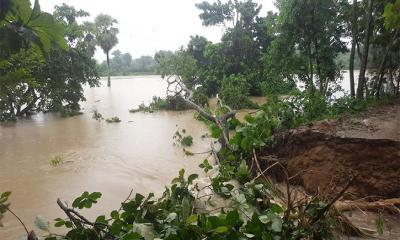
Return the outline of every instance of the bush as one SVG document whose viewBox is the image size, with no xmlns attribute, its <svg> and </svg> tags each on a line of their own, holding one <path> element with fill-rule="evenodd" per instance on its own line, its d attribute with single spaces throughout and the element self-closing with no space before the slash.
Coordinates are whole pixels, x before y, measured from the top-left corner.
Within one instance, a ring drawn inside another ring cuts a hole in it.
<svg viewBox="0 0 400 240">
<path fill-rule="evenodd" d="M 130 113 L 143 112 L 149 112 L 151 113 L 155 111 L 164 110 L 178 111 L 190 109 L 189 108 L 187 104 L 182 97 L 176 96 L 168 96 L 168 97 L 164 99 L 156 96 L 153 96 L 152 102 L 147 106 L 143 103 L 138 106 L 138 108 L 129 110 Z"/>
<path fill-rule="evenodd" d="M 193 102 L 203 107 L 205 107 L 209 106 L 208 100 L 209 100 L 207 96 L 202 89 L 199 89 L 195 91 L 193 95 Z"/>
<path fill-rule="evenodd" d="M 231 75 L 228 77 L 223 79 L 221 86 L 220 95 L 221 98 L 224 103 L 225 104 L 235 109 L 254 108 L 255 104 L 250 101 L 249 95 L 249 91 L 251 86 L 243 75 Z"/>
<path fill-rule="evenodd" d="M 259 83 L 259 86 L 263 95 L 266 96 L 273 94 L 289 94 L 297 90 L 296 84 L 293 82 L 288 82 L 283 80 L 269 79 L 270 80 L 264 81 Z"/>
<path fill-rule="evenodd" d="M 109 123 L 117 123 L 121 122 L 121 121 L 119 117 L 114 117 L 106 119 L 106 122 Z"/>
</svg>

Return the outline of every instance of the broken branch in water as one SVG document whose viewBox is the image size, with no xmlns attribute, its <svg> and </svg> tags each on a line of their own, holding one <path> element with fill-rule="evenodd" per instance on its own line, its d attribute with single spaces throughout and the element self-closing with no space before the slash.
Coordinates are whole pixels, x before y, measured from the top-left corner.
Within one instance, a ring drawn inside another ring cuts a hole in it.
<svg viewBox="0 0 400 240">
<path fill-rule="evenodd" d="M 198 112 L 201 116 L 210 121 L 216 124 L 220 128 L 222 132 L 222 136 L 219 140 L 223 148 L 229 148 L 229 128 L 227 123 L 229 119 L 236 117 L 236 111 L 232 110 L 228 106 L 224 106 L 230 111 L 222 116 L 217 116 L 209 113 L 202 107 L 195 103 L 192 99 L 193 95 L 193 91 L 186 87 L 182 80 L 179 76 L 175 75 L 170 75 L 167 78 L 168 87 L 167 85 L 167 96 L 172 95 L 176 97 L 180 97 L 191 107 Z"/>
</svg>

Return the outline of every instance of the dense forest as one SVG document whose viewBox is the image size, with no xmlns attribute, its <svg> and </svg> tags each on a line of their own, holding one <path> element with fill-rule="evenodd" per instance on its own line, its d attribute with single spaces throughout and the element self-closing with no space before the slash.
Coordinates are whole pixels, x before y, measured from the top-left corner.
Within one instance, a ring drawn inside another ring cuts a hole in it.
<svg viewBox="0 0 400 240">
<path fill-rule="evenodd" d="M 37 219 L 36 225 L 47 233 L 45 239 L 235 239 L 332 239 L 338 231 L 362 237 L 362 231 L 349 224 L 334 205 L 354 181 L 352 176 L 334 197 L 325 198 L 317 193 L 298 200 L 292 194 L 288 170 L 282 170 L 283 190 L 275 186 L 270 177 L 265 174 L 268 170 L 286 168 L 279 162 L 265 166 L 259 165 L 262 154 L 277 143 L 279 134 L 321 119 L 338 117 L 345 113 L 358 113 L 371 104 L 400 95 L 400 0 L 364 1 L 330 0 L 275 0 L 276 12 L 264 12 L 261 5 L 249 0 L 203 2 L 196 4 L 203 26 L 223 26 L 224 32 L 220 41 L 214 43 L 201 36 L 192 36 L 187 44 L 176 51 L 162 50 L 151 56 L 143 56 L 134 60 L 130 53 L 113 50 L 118 42 L 118 21 L 109 15 L 101 14 L 95 17 L 93 22 L 83 21 L 90 13 L 65 4 L 56 7 L 52 14 L 41 11 L 38 0 L 32 6 L 29 0 L 0 0 L 0 121 L 13 121 L 40 112 L 57 112 L 66 117 L 81 113 L 80 103 L 85 100 L 83 85 L 100 86 L 100 76 L 108 76 L 107 85 L 112 90 L 112 75 L 159 74 L 168 82 L 167 99 L 154 98 L 154 102 L 131 112 L 165 109 L 173 110 L 194 109 L 197 118 L 209 127 L 211 142 L 210 158 L 204 160 L 199 166 L 206 173 L 216 171 L 208 178 L 209 184 L 202 188 L 195 184 L 199 174 L 186 175 L 183 169 L 161 196 L 130 194 L 118 209 L 89 221 L 81 211 L 92 207 L 103 194 L 99 192 L 85 192 L 74 200 L 70 206 L 58 199 L 57 203 L 66 216 L 55 220 L 55 226 L 63 228 L 62 235 L 49 232 L 49 222 Z M 351 93 L 339 98 L 335 97 L 336 92 L 341 91 L 342 69 L 349 69 Z M 5 213 L 12 212 L 9 201 L 10 191 L 0 194 L 0 221 Z M 99 65 L 93 57 L 97 46 L 106 54 L 106 60 Z M 255 109 L 240 122 L 236 115 L 238 109 Z M 265 96 L 268 102 L 260 106 L 250 100 L 250 96 Z M 218 205 L 209 200 L 214 196 L 230 203 L 228 207 Z M 217 108 L 212 110 L 207 104 L 210 97 L 217 97 Z M 215 208 L 211 210 L 198 208 L 197 203 L 202 200 Z M 34 231 L 25 228 L 28 240 L 38 239 Z M 95 112 L 93 117 L 102 122 L 101 113 Z M 188 156 L 196 154 L 183 149 Z"/>
<path fill-rule="evenodd" d="M 286 94 L 296 89 L 296 82 L 304 83 L 308 93 L 329 97 L 336 91 L 341 77 L 340 69 L 344 67 L 350 69 L 351 95 L 361 99 L 372 96 L 378 97 L 383 94 L 399 94 L 398 60 L 399 56 L 398 29 L 398 17 L 390 2 L 352 1 L 286 1 L 282 0 L 275 3 L 279 13 L 268 12 L 265 17 L 260 17 L 261 6 L 250 1 L 222 3 L 218 1 L 214 3 L 204 2 L 196 6 L 202 11 L 200 17 L 204 26 L 223 25 L 226 29 L 220 43 L 210 43 L 202 36 L 194 36 L 187 46 L 171 55 L 160 53 L 156 54 L 156 59 L 160 64 L 161 74 L 166 75 L 175 74 L 181 76 L 184 83 L 190 88 L 201 85 L 200 91 L 209 96 L 219 93 L 224 101 L 233 107 L 244 107 L 247 101 L 246 96 L 253 95 Z M 354 76 L 354 62 L 360 70 L 359 76 Z M 228 95 L 233 92 L 242 98 L 233 99 Z M 343 56 L 349 56 L 348 60 L 343 61 Z M 348 63 L 348 66 L 343 66 L 339 63 Z M 357 82 L 358 88 L 354 89 Z"/>
</svg>

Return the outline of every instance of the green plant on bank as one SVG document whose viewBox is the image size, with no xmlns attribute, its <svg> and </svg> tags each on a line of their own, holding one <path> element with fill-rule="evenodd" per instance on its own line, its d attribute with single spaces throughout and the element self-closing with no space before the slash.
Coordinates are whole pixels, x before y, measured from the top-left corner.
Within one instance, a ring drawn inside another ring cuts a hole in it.
<svg viewBox="0 0 400 240">
<path fill-rule="evenodd" d="M 249 97 L 249 93 L 251 86 L 246 79 L 246 77 L 242 75 L 232 75 L 222 80 L 221 89 L 219 93 L 221 100 L 227 105 L 234 109 L 253 108 L 257 108 L 258 106 L 252 102 Z"/>
<path fill-rule="evenodd" d="M 119 209 L 113 210 L 109 214 L 98 216 L 93 222 L 78 214 L 78 210 L 90 208 L 97 203 L 101 196 L 100 192 L 85 192 L 74 200 L 70 209 L 62 201 L 57 202 L 70 217 L 55 219 L 55 226 L 68 229 L 64 236 L 49 233 L 45 240 L 68 239 L 74 240 L 89 239 L 124 239 L 128 240 L 141 239 L 204 239 L 303 239 L 326 239 L 332 235 L 329 231 L 331 223 L 324 217 L 319 215 L 324 211 L 325 205 L 315 198 L 307 203 L 306 210 L 301 212 L 302 216 L 286 215 L 285 207 L 275 202 L 270 190 L 263 184 L 250 182 L 234 190 L 227 190 L 225 193 L 231 201 L 229 206 L 219 208 L 212 211 L 200 208 L 196 205 L 196 201 L 205 196 L 193 196 L 194 181 L 198 178 L 197 174 L 190 175 L 186 178 L 182 169 L 178 177 L 171 181 L 171 186 L 166 188 L 162 196 L 157 199 L 152 192 L 147 197 L 137 193 L 133 196 L 129 196 L 121 205 Z M 293 207 L 293 214 L 297 213 L 297 208 Z"/>
<path fill-rule="evenodd" d="M 56 156 L 50 160 L 50 163 L 53 167 L 61 165 L 64 161 L 63 160 L 61 156 Z"/>
<path fill-rule="evenodd" d="M 105 121 L 108 123 L 117 123 L 121 122 L 121 119 L 119 117 L 115 116 L 116 117 L 107 118 Z"/>
</svg>

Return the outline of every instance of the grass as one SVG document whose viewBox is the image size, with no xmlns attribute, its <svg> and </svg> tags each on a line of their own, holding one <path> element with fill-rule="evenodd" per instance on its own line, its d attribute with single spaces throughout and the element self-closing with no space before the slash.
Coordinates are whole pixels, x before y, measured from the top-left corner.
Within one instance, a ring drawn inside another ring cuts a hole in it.
<svg viewBox="0 0 400 240">
<path fill-rule="evenodd" d="M 56 166 L 58 166 L 62 164 L 63 162 L 63 160 L 61 156 L 56 156 L 50 160 L 50 164 L 55 167 Z"/>
</svg>

